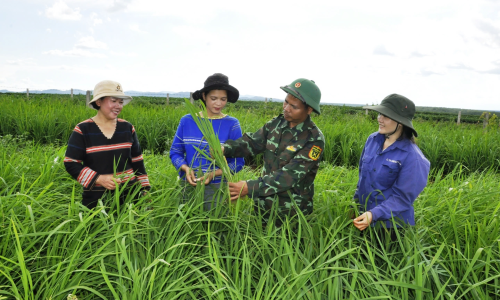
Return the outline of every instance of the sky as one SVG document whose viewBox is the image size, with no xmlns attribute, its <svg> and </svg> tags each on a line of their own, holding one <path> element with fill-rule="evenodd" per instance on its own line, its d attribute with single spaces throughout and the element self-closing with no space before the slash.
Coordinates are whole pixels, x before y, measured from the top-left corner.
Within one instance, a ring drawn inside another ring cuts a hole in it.
<svg viewBox="0 0 500 300">
<path fill-rule="evenodd" d="M 274 1 L 270 0 L 234 1 L 76 0 L 1 0 L 0 5 L 0 90 L 71 89 L 92 90 L 97 82 L 108 79 L 120 82 L 125 92 L 129 90 L 148 92 L 178 92 L 199 90 L 209 75 L 219 72 L 228 76 L 231 83 L 241 94 L 283 99 L 286 94 L 279 88 L 301 77 L 314 80 L 322 92 L 321 103 L 379 104 L 386 95 L 397 93 L 408 97 L 418 106 L 429 106 L 500 111 L 500 1 L 495 0 L 345 1 L 294 1 Z"/>
</svg>

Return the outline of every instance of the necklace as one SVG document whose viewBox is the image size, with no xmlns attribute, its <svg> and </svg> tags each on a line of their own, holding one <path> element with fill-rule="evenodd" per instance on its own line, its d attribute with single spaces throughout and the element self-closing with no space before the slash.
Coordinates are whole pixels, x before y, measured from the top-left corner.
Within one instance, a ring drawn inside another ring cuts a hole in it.
<svg viewBox="0 0 500 300">
<path fill-rule="evenodd" d="M 216 119 L 221 119 L 227 116 L 226 114 L 222 114 L 221 112 L 221 115 L 210 117 L 206 117 L 203 115 L 204 114 L 200 112 L 200 115 L 202 118 L 213 119 L 211 120 Z"/>
<path fill-rule="evenodd" d="M 208 117 L 210 119 L 221 119 L 227 116 L 228 115 L 222 114 L 220 115 L 222 116 L 218 116 Z"/>
</svg>

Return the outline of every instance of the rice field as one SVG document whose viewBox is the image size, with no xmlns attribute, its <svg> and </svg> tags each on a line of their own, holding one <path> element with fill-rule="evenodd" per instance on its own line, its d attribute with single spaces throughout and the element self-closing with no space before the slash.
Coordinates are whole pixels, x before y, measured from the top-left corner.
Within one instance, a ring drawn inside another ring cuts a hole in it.
<svg viewBox="0 0 500 300">
<path fill-rule="evenodd" d="M 0 259 L 0 299 L 119 299 L 500 299 L 500 176 L 498 172 L 498 131 L 483 132 L 482 128 L 468 125 L 459 128 L 451 124 L 415 121 L 421 137 L 418 142 L 434 165 L 429 183 L 415 203 L 416 226 L 399 236 L 397 245 L 378 245 L 373 229 L 363 235 L 353 227 L 348 215 L 358 177 L 357 162 L 364 140 L 375 129 L 370 116 L 342 113 L 342 108 L 331 107 L 314 119 L 325 134 L 332 154 L 322 164 L 316 180 L 315 209 L 312 215 L 290 219 L 280 228 L 270 225 L 263 227 L 247 201 L 235 206 L 227 203 L 209 212 L 203 211 L 203 197 L 195 197 L 185 204 L 179 203 L 180 182 L 165 150 L 181 116 L 187 113 L 180 101 L 168 107 L 139 103 L 125 107 L 121 116 L 134 124 L 146 149 L 144 159 L 153 189 L 149 195 L 134 203 L 116 206 L 116 194 L 107 195 L 99 206 L 90 211 L 81 205 L 81 188 L 64 170 L 65 141 L 76 123 L 95 114 L 92 110 L 82 108 L 81 100 L 49 99 L 29 102 L 0 97 Z M 263 108 L 239 108 L 235 105 L 226 111 L 239 119 L 244 130 L 253 131 L 279 112 L 279 107 Z M 247 167 L 240 176 L 250 179 L 260 176 L 258 171 Z"/>
<path fill-rule="evenodd" d="M 481 171 L 491 169 L 496 170 L 500 169 L 500 129 L 496 126 L 491 126 L 487 131 L 483 130 L 481 124 L 462 124 L 458 126 L 453 122 L 441 122 L 424 120 L 417 114 L 414 125 L 419 133 L 417 143 L 431 163 L 431 167 L 439 169 L 444 168 L 445 172 L 450 172 L 460 163 L 466 172 Z M 0 135 L 24 136 L 28 139 L 41 143 L 52 143 L 65 144 L 75 125 L 85 119 L 95 115 L 95 111 L 85 107 L 84 96 L 78 95 L 71 101 L 68 95 L 34 95 L 28 100 L 21 94 L 0 94 Z M 323 113 L 319 116 L 313 114 L 313 119 L 323 133 L 326 139 L 324 160 L 332 164 L 353 167 L 357 167 L 362 148 L 368 135 L 376 130 L 375 114 L 364 115 L 364 111 L 356 110 L 350 107 L 323 105 L 321 109 Z M 182 116 L 188 113 L 183 99 L 170 99 L 170 106 L 158 104 L 158 98 L 137 97 L 130 105 L 125 106 L 120 116 L 135 125 L 142 148 L 161 155 L 169 149 L 179 121 Z M 281 103 L 268 103 L 245 101 L 239 101 L 235 104 L 228 104 L 225 112 L 239 119 L 244 132 L 254 131 L 281 112 Z"/>
</svg>

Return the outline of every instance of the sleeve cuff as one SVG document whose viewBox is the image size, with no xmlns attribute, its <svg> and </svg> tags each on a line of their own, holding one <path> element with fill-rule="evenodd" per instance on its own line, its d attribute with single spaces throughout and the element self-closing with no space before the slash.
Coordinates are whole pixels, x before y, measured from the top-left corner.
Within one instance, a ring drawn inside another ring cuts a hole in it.
<svg viewBox="0 0 500 300">
<path fill-rule="evenodd" d="M 226 143 L 222 144 L 222 145 L 224 148 L 223 154 L 224 156 L 231 157 L 230 152 L 231 146 Z"/>
<path fill-rule="evenodd" d="M 247 183 L 248 193 L 248 197 L 255 199 L 259 198 L 259 180 L 248 180 Z"/>
<path fill-rule="evenodd" d="M 142 187 L 150 187 L 150 184 L 149 179 L 147 174 L 145 174 L 137 176 L 137 178 L 139 181 Z"/>
<path fill-rule="evenodd" d="M 180 160 L 175 160 L 174 159 L 173 164 L 177 171 L 180 171 L 181 166 L 185 164 L 189 166 L 189 164 L 183 159 L 178 159 Z"/>
<path fill-rule="evenodd" d="M 235 157 L 235 149 L 234 149 L 236 145 L 234 140 L 226 140 L 226 142 L 221 145 L 224 147 L 223 155 L 227 157 Z"/>
<path fill-rule="evenodd" d="M 91 169 L 87 167 L 84 167 L 77 178 L 77 181 L 85 188 L 93 187 L 94 183 L 98 176 L 97 172 L 96 172 Z"/>
<path fill-rule="evenodd" d="M 380 212 L 378 211 L 380 210 L 376 208 L 378 207 L 376 207 L 369 211 L 372 213 L 372 219 L 371 223 L 373 224 L 373 223 L 378 221 Z"/>
</svg>

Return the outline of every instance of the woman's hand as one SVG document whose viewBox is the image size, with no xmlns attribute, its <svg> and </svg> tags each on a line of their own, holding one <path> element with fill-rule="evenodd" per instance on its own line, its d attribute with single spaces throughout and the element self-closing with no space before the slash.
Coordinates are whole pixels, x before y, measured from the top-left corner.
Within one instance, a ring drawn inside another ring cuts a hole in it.
<svg viewBox="0 0 500 300">
<path fill-rule="evenodd" d="M 123 181 L 119 178 L 114 178 L 113 174 L 108 174 L 110 175 L 99 175 L 99 176 L 96 181 L 96 184 L 98 184 L 109 190 L 115 190 L 116 188 L 116 184 L 121 184 L 122 182 Z"/>
<path fill-rule="evenodd" d="M 197 180 L 195 181 L 204 181 L 204 185 L 208 185 L 213 179 L 215 176 L 215 172 L 207 172 L 203 177 L 195 179 Z"/>
<path fill-rule="evenodd" d="M 190 185 L 195 186 L 196 186 L 196 177 L 194 171 L 186 165 L 182 165 L 181 168 L 181 170 L 185 172 L 186 176 L 186 179 Z"/>
<path fill-rule="evenodd" d="M 353 220 L 353 223 L 355 227 L 361 231 L 362 231 L 368 227 L 371 224 L 372 220 L 372 214 L 369 210 Z"/>
<path fill-rule="evenodd" d="M 204 185 L 208 185 L 215 177 L 223 175 L 222 174 L 222 170 L 220 169 L 216 169 L 218 170 L 212 172 L 208 172 L 202 177 L 195 180 L 198 181 L 203 181 L 204 179 Z"/>
</svg>

